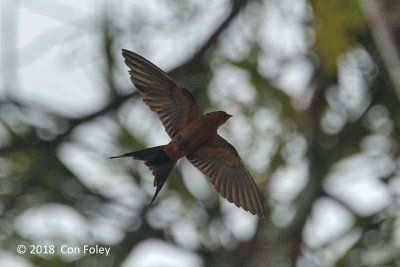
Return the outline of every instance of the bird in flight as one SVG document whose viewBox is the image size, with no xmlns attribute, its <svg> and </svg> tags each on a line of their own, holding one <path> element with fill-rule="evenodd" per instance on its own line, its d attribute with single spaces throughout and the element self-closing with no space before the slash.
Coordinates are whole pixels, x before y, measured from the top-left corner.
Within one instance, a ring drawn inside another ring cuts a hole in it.
<svg viewBox="0 0 400 267">
<path fill-rule="evenodd" d="M 144 102 L 158 115 L 171 139 L 168 144 L 125 154 L 111 158 L 133 157 L 134 159 L 141 160 L 148 166 L 154 176 L 154 184 L 156 190 L 150 204 L 151 206 L 177 162 L 180 158 L 185 157 L 196 167 L 207 176 L 220 195 L 236 205 L 260 217 L 265 217 L 265 210 L 262 198 L 251 175 L 233 146 L 217 133 L 217 129 L 227 121 L 232 115 L 219 111 L 203 114 L 189 91 L 178 84 L 163 71 L 155 65 L 136 53 L 123 49 L 122 53 L 126 64 L 130 69 L 130 79 L 137 89 Z"/>
</svg>

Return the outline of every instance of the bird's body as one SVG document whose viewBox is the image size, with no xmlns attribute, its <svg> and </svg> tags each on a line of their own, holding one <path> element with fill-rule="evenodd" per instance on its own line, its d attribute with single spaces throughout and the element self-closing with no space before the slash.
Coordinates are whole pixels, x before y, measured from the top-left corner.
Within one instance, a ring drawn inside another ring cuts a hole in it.
<svg viewBox="0 0 400 267">
<path fill-rule="evenodd" d="M 234 147 L 217 134 L 217 129 L 232 116 L 222 111 L 203 114 L 189 91 L 181 87 L 176 83 L 164 72 L 156 66 L 142 57 L 128 50 L 123 50 L 123 55 L 130 70 L 131 79 L 146 104 L 157 113 L 171 138 L 170 142 L 166 145 L 128 153 L 112 158 L 127 157 L 132 157 L 139 160 L 143 160 L 150 169 L 155 177 L 154 184 L 157 188 L 151 202 L 152 204 L 179 158 L 186 157 L 196 167 L 206 175 L 221 195 L 237 205 L 261 217 L 265 217 L 265 213 L 262 198 L 251 176 Z"/>
<path fill-rule="evenodd" d="M 202 115 L 196 118 L 177 133 L 175 137 L 171 141 L 167 146 L 166 144 L 165 150 L 169 157 L 173 160 L 177 160 L 188 155 L 192 154 L 200 147 L 209 140 L 217 136 L 217 128 L 225 122 L 231 115 L 227 115 L 216 113 L 211 113 L 207 115 Z"/>
</svg>

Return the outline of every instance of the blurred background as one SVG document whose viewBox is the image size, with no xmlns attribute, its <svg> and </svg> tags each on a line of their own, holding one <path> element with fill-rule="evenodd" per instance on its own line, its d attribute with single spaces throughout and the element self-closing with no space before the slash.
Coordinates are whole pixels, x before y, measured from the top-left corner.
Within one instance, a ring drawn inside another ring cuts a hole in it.
<svg viewBox="0 0 400 267">
<path fill-rule="evenodd" d="M 0 108 L 0 266 L 325 266 L 400 266 L 400 48 L 400 2 L 396 0 L 311 0 L 218 0 L 98 1 L 2 0 L 0 19 L 1 53 Z M 221 198 L 203 175 L 185 159 L 180 161 L 153 207 L 146 208 L 154 192 L 152 175 L 144 165 L 131 159 L 108 160 L 110 156 L 167 143 L 169 139 L 156 115 L 142 102 L 130 80 L 121 55 L 121 48 L 132 50 L 153 62 L 192 92 L 204 112 L 223 110 L 235 116 L 218 131 L 234 145 L 250 170 L 264 198 L 268 218 L 261 220 Z M 112 247 L 109 255 L 18 254 L 16 249 L 19 244 L 29 245 L 80 246 L 86 244 Z"/>
</svg>

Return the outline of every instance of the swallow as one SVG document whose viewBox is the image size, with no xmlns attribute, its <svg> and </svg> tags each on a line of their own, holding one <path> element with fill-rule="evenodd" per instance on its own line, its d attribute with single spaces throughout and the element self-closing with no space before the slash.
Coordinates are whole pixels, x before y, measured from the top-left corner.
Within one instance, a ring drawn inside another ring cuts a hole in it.
<svg viewBox="0 0 400 267">
<path fill-rule="evenodd" d="M 202 114 L 194 98 L 190 92 L 178 84 L 163 71 L 151 62 L 136 53 L 123 49 L 122 54 L 129 69 L 130 79 L 137 89 L 144 102 L 157 114 L 171 140 L 168 144 L 128 153 L 110 158 L 116 158 L 131 157 L 137 160 L 142 160 L 147 167 L 151 170 L 154 178 L 155 193 L 150 203 L 150 207 L 179 159 L 185 157 L 208 178 L 220 195 L 235 205 L 260 217 L 265 217 L 265 210 L 262 197 L 251 175 L 234 147 L 217 133 L 218 128 L 233 116 L 221 111 Z"/>
</svg>

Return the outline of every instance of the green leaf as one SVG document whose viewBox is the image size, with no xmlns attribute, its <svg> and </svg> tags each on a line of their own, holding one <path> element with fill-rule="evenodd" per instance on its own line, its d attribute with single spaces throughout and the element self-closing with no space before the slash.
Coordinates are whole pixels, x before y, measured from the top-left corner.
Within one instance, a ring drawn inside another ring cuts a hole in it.
<svg viewBox="0 0 400 267">
<path fill-rule="evenodd" d="M 346 52 L 358 42 L 358 38 L 363 32 L 366 25 L 360 4 L 358 0 L 337 0 L 331 1 L 313 0 L 311 1 L 316 17 L 316 48 L 320 58 L 322 66 L 327 74 L 332 75 L 336 75 L 336 63 L 338 56 L 339 56 Z"/>
</svg>

